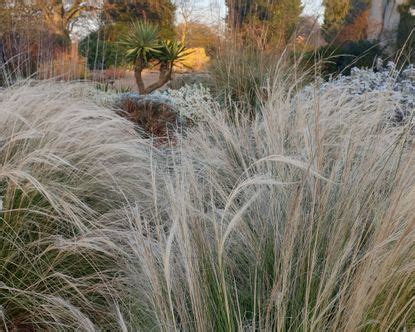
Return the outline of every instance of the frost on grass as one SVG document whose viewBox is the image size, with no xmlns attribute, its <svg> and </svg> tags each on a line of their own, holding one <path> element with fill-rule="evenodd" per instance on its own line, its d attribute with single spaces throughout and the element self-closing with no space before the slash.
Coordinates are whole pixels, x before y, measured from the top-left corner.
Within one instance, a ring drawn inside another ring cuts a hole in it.
<svg viewBox="0 0 415 332">
<path fill-rule="evenodd" d="M 177 90 L 170 89 L 163 91 L 156 91 L 150 95 L 150 98 L 159 98 L 168 101 L 179 114 L 180 116 L 194 120 L 201 120 L 205 114 L 212 112 L 212 110 L 217 109 L 218 105 L 214 99 L 209 89 L 201 84 L 195 84 L 193 85 L 186 85 Z"/>
<path fill-rule="evenodd" d="M 218 108 L 218 103 L 216 102 L 209 89 L 200 84 L 195 84 L 193 85 L 186 85 L 177 90 L 170 89 L 154 91 L 154 92 L 148 95 L 141 96 L 140 94 L 133 92 L 125 93 L 112 96 L 114 104 L 118 104 L 123 100 L 127 99 L 133 102 L 138 102 L 143 101 L 151 103 L 162 104 L 166 105 L 170 109 L 178 114 L 179 118 L 184 119 L 189 119 L 194 121 L 203 119 L 204 115 L 213 112 L 211 111 Z"/>
<path fill-rule="evenodd" d="M 413 65 L 408 66 L 405 70 L 399 71 L 394 63 L 389 63 L 385 69 L 378 71 L 367 69 L 353 68 L 350 76 L 340 76 L 327 82 L 318 82 L 305 88 L 299 99 L 301 101 L 309 100 L 311 96 L 317 94 L 325 100 L 337 100 L 339 104 L 355 105 L 355 110 L 371 113 L 370 112 L 382 110 L 385 119 L 390 123 L 407 123 L 412 120 L 412 117 L 415 106 L 415 69 Z"/>
<path fill-rule="evenodd" d="M 150 153 L 141 153 L 147 146 L 139 143 L 141 139 L 130 122 L 120 117 L 110 109 L 100 107 L 91 96 L 93 92 L 88 85 L 50 82 L 36 83 L 26 82 L 0 91 L 0 239 L 0 329 L 11 330 L 117 330 L 112 307 L 118 295 L 118 285 L 123 283 L 118 264 L 116 245 L 117 230 L 128 227 L 127 219 L 121 219 L 124 209 L 138 201 L 144 205 L 147 188 L 151 186 Z"/>
</svg>

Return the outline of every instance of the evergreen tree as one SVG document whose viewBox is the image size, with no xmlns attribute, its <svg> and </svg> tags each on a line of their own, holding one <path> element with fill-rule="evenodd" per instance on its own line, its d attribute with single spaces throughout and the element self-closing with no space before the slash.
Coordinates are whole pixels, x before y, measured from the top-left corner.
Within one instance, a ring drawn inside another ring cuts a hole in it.
<svg viewBox="0 0 415 332">
<path fill-rule="evenodd" d="M 301 0 L 226 0 L 228 11 L 228 26 L 232 29 L 244 33 L 244 35 L 260 39 L 267 43 L 271 42 L 281 44 L 286 42 L 291 35 L 297 23 L 302 10 Z"/>
<path fill-rule="evenodd" d="M 105 0 L 103 7 L 101 18 L 102 26 L 98 31 L 92 33 L 81 41 L 79 47 L 80 54 L 88 59 L 88 65 L 90 69 L 105 69 L 125 64 L 126 60 L 124 56 L 124 51 L 122 46 L 119 42 L 121 36 L 125 35 L 128 31 L 132 22 L 143 21 L 149 22 L 157 26 L 161 36 L 168 39 L 173 38 L 175 33 L 174 24 L 175 8 L 170 0 Z"/>
<path fill-rule="evenodd" d="M 324 0 L 323 4 L 325 7 L 325 13 L 323 29 L 325 33 L 328 42 L 342 42 L 346 40 L 358 40 L 365 39 L 367 34 L 366 33 L 367 28 L 368 10 L 372 0 Z"/>
<path fill-rule="evenodd" d="M 252 1 L 248 0 L 226 0 L 226 5 L 228 9 L 228 15 L 227 19 L 229 27 L 233 29 L 240 29 L 247 18 L 248 14 L 251 10 L 252 5 Z"/>
<path fill-rule="evenodd" d="M 325 12 L 323 30 L 325 32 L 326 38 L 329 42 L 330 41 L 334 40 L 345 23 L 345 21 L 350 9 L 350 0 L 324 0 L 323 4 L 325 8 Z"/>
<path fill-rule="evenodd" d="M 371 0 L 350 0 L 350 8 L 346 18 L 346 23 L 348 24 L 352 24 L 361 14 L 369 9 L 371 4 Z"/>
<path fill-rule="evenodd" d="M 103 13 L 103 19 L 104 23 L 129 24 L 133 21 L 145 20 L 153 23 L 159 26 L 162 35 L 167 36 L 171 36 L 174 30 L 174 26 L 175 8 L 171 1 L 172 0 L 107 0 L 104 2 Z"/>
</svg>

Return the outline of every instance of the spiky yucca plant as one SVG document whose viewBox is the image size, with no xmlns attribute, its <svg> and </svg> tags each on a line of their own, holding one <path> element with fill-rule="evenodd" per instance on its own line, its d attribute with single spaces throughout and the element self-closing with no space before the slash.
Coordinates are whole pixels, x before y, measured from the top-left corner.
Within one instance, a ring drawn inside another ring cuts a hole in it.
<svg viewBox="0 0 415 332">
<path fill-rule="evenodd" d="M 152 54 L 160 53 L 159 52 L 160 45 L 159 40 L 159 32 L 158 27 L 150 23 L 144 22 L 136 22 L 132 24 L 130 33 L 126 35 L 122 43 L 127 46 L 126 56 L 131 60 L 135 61 L 138 59 L 142 59 L 146 64 L 152 58 Z"/>
<path fill-rule="evenodd" d="M 160 72 L 159 81 L 147 87 L 147 92 L 153 91 L 161 87 L 166 83 L 171 80 L 173 72 L 174 67 L 178 65 L 184 66 L 183 61 L 191 52 L 186 50 L 186 48 L 184 44 L 177 40 L 162 40 L 160 47 L 160 52 L 156 56 L 158 63 L 160 66 Z"/>
<path fill-rule="evenodd" d="M 171 79 L 174 65 L 182 61 L 184 57 L 188 55 L 186 48 L 182 43 L 176 40 L 166 40 L 160 39 L 158 27 L 153 24 L 146 21 L 140 21 L 132 24 L 130 32 L 124 37 L 121 43 L 126 49 L 127 58 L 133 63 L 136 83 L 140 93 L 145 94 L 149 93 L 161 87 Z M 158 81 L 146 87 L 142 76 L 143 70 L 149 67 L 152 62 L 155 65 L 160 65 L 160 72 Z"/>
</svg>

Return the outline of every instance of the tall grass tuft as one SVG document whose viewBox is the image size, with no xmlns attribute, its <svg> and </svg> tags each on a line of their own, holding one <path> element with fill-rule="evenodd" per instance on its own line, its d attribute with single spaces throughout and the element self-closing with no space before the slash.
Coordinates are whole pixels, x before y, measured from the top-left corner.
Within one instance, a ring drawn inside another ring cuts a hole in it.
<svg viewBox="0 0 415 332">
<path fill-rule="evenodd" d="M 314 80 L 319 64 L 306 59 L 307 55 L 304 48 L 295 52 L 295 46 L 283 48 L 272 48 L 261 50 L 258 46 L 248 42 L 243 43 L 238 37 L 231 35 L 229 39 L 220 44 L 209 66 L 209 72 L 213 79 L 212 90 L 220 102 L 225 105 L 226 111 L 233 116 L 245 113 L 253 117 L 261 113 L 261 106 L 269 98 L 270 87 L 276 84 L 286 93 L 291 94 Z"/>
<path fill-rule="evenodd" d="M 148 221 L 138 212 L 129 219 L 134 230 L 127 239 L 128 262 L 132 299 L 127 320 L 134 329 L 147 329 L 198 331 L 264 330 L 299 331 L 412 330 L 415 325 L 415 267 L 415 222 L 413 216 L 415 185 L 414 149 L 410 125 L 398 127 L 386 122 L 383 115 L 388 99 L 373 99 L 358 104 L 348 92 L 334 96 L 315 87 L 314 93 L 290 97 L 281 79 L 276 77 L 268 90 L 268 97 L 254 120 L 240 116 L 234 121 L 229 121 L 226 111 L 215 110 L 202 122 L 176 143 L 176 152 L 169 157 L 170 171 L 158 174 L 165 182 L 153 191 L 166 198 Z"/>
<path fill-rule="evenodd" d="M 92 102 L 94 90 L 85 85 L 49 83 L 34 84 L 26 83 L 0 91 L 0 252 L 0 330 L 40 329 L 57 330 L 85 330 L 92 331 L 98 328 L 117 329 L 115 308 L 119 298 L 118 288 L 123 279 L 123 270 L 118 263 L 120 253 L 115 243 L 128 226 L 119 212 L 137 201 L 144 203 L 150 199 L 150 153 L 144 152 L 147 148 L 137 143 L 141 140 L 131 124 L 114 113 Z"/>
<path fill-rule="evenodd" d="M 280 56 L 280 52 L 260 52 L 253 46 L 240 45 L 236 42 L 230 41 L 220 46 L 215 56 L 209 66 L 209 71 L 213 78 L 213 88 L 214 92 L 219 98 L 229 109 L 233 113 L 241 111 L 245 113 L 255 114 L 259 104 L 264 100 L 266 90 L 263 85 L 267 80 L 272 81 L 276 73 L 284 69 L 282 68 L 285 63 Z M 239 109 L 231 110 L 235 104 Z"/>
<path fill-rule="evenodd" d="M 398 126 L 384 118 L 385 108 L 390 108 L 388 95 L 356 99 L 347 91 L 333 93 L 316 85 L 306 93 L 287 85 L 286 77 L 276 76 L 262 84 L 267 89 L 254 117 L 242 112 L 235 116 L 222 109 L 213 109 L 183 135 L 179 132 L 172 146 L 152 147 L 151 140 L 143 141 L 130 123 L 100 105 L 98 96 L 91 94 L 84 84 L 44 84 L 9 88 L 0 92 L 0 192 L 2 207 L 0 214 L 0 317 L 6 329 L 26 326 L 49 329 L 112 330 L 181 330 L 185 331 L 240 330 L 314 331 L 327 330 L 412 330 L 415 326 L 415 256 L 415 222 L 413 216 L 415 177 L 413 131 L 410 123 Z"/>
</svg>

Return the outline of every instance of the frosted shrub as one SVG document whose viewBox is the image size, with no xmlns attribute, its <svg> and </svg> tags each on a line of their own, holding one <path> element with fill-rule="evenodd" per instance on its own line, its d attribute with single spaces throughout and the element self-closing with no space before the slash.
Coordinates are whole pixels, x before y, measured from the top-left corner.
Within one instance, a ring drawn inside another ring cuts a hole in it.
<svg viewBox="0 0 415 332">
<path fill-rule="evenodd" d="M 201 84 L 196 84 L 192 85 L 186 85 L 177 90 L 170 89 L 162 91 L 156 91 L 149 96 L 159 98 L 173 107 L 181 115 L 179 116 L 195 120 L 201 120 L 207 114 L 218 108 L 218 104 L 213 97 L 209 89 Z"/>
<path fill-rule="evenodd" d="M 339 105 L 348 105 L 352 107 L 338 107 L 338 111 L 343 111 L 348 108 L 352 111 L 366 112 L 367 120 L 371 121 L 371 115 L 375 114 L 381 107 L 385 122 L 390 124 L 410 121 L 415 107 L 415 69 L 411 66 L 400 72 L 396 70 L 395 64 L 389 63 L 386 69 L 376 72 L 370 69 L 366 69 L 352 68 L 350 76 L 339 76 L 338 78 L 306 87 L 303 92 L 296 99 L 300 102 L 306 102 L 312 95 L 317 94 L 325 101 L 330 100 L 337 100 Z"/>
</svg>

